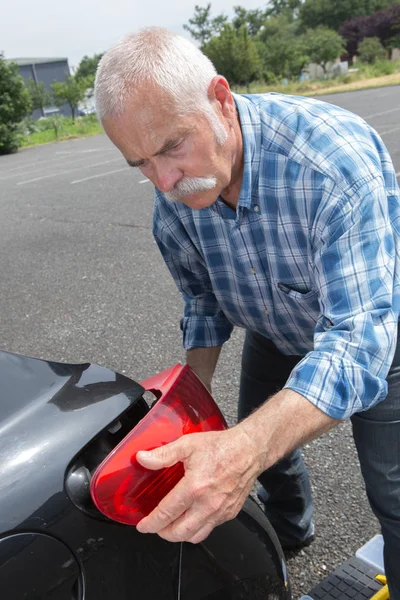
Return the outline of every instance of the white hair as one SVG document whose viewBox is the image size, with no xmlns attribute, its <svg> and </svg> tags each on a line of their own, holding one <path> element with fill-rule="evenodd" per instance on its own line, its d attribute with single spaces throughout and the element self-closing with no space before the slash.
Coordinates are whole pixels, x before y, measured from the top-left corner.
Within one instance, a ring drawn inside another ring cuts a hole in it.
<svg viewBox="0 0 400 600">
<path fill-rule="evenodd" d="M 104 54 L 98 65 L 95 82 L 95 99 L 97 115 L 100 121 L 106 116 L 115 117 L 123 113 L 134 93 L 145 83 L 154 83 L 166 92 L 182 114 L 201 112 L 206 116 L 214 130 L 218 143 L 223 144 L 227 138 L 227 132 L 214 111 L 208 97 L 208 88 L 212 79 L 217 73 L 211 61 L 190 41 L 168 30 L 161 28 L 146 28 L 134 34 L 126 35 Z"/>
</svg>

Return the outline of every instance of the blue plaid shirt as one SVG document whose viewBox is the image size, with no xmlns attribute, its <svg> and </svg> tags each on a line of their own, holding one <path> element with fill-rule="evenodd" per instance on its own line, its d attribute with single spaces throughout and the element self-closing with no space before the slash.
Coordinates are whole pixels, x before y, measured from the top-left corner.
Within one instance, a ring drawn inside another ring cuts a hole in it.
<svg viewBox="0 0 400 600">
<path fill-rule="evenodd" d="M 291 373 L 285 387 L 297 391 L 331 417 L 341 420 L 369 408 L 385 398 L 387 391 L 386 377 L 395 351 L 399 310 L 400 193 L 391 159 L 379 136 L 367 123 L 354 114 L 320 101 L 271 93 L 263 95 L 234 96 L 240 118 L 244 145 L 244 175 L 236 212 L 219 199 L 209 208 L 193 210 L 183 204 L 168 202 L 160 191 L 156 190 L 153 232 L 165 261 L 184 299 L 184 314 L 181 323 L 185 348 L 217 346 L 228 340 L 234 325 L 256 332 L 272 340 L 281 352 L 303 357 Z"/>
</svg>

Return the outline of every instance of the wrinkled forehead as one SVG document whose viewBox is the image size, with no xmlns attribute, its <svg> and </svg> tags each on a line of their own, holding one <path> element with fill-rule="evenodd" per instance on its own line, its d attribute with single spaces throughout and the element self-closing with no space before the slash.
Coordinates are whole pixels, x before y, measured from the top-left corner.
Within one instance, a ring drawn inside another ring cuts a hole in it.
<svg viewBox="0 0 400 600">
<path fill-rule="evenodd" d="M 122 114 L 115 117 L 105 117 L 102 122 L 105 130 L 111 140 L 120 150 L 128 161 L 132 162 L 155 155 L 166 143 L 177 141 L 181 137 L 191 133 L 195 133 L 199 125 L 199 116 L 192 112 L 186 113 L 173 103 L 169 103 L 168 99 L 155 95 L 141 95 L 137 94 L 131 100 Z"/>
<path fill-rule="evenodd" d="M 158 87 L 149 86 L 130 91 L 126 98 L 122 112 L 119 116 L 127 120 L 148 124 L 150 123 L 161 124 L 168 114 L 173 118 L 179 111 L 173 98 Z"/>
</svg>

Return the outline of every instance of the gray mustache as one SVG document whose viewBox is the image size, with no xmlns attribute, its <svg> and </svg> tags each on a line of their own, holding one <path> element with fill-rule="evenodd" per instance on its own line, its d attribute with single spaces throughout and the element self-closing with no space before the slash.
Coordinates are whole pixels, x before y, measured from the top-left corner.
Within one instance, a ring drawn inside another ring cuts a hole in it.
<svg viewBox="0 0 400 600">
<path fill-rule="evenodd" d="M 217 181 L 215 177 L 195 177 L 191 178 L 186 178 L 178 182 L 173 190 L 164 194 L 166 198 L 171 201 L 178 201 L 187 196 L 191 194 L 210 190 L 216 187 Z"/>
</svg>

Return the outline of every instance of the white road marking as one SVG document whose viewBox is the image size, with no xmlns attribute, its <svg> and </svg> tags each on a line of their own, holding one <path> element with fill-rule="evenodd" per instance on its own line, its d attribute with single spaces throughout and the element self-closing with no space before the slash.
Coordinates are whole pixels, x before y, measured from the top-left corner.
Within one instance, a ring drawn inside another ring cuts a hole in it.
<svg viewBox="0 0 400 600">
<path fill-rule="evenodd" d="M 70 182 L 72 184 L 76 184 L 85 181 L 109 175 L 123 171 L 127 170 L 127 166 L 123 168 L 119 169 L 99 174 L 91 176 L 81 179 Z"/>
<path fill-rule="evenodd" d="M 26 171 L 36 171 L 41 168 L 46 166 L 51 163 L 56 162 L 61 162 L 64 157 L 60 156 L 60 157 L 47 160 L 38 161 L 29 163 L 12 168 L 7 170 L 8 174 L 4 177 L 0 176 L 0 180 L 4 180 L 9 179 L 13 177 L 17 177 L 21 175 L 27 175 Z M 110 149 L 108 150 L 103 150 L 103 153 L 108 153 L 112 152 L 115 153 L 115 149 Z M 30 167 L 37 167 L 34 169 L 28 167 Z M 76 152 L 71 153 L 76 155 Z M 21 171 L 19 172 L 13 172 L 15 171 Z M 69 158 L 68 156 L 64 158 Z"/>
<path fill-rule="evenodd" d="M 104 150 L 101 148 L 96 148 L 94 149 L 77 150 L 73 151 L 59 151 L 55 153 L 56 155 L 74 154 L 74 155 L 79 154 L 89 153 L 96 152 L 100 152 Z"/>
<path fill-rule="evenodd" d="M 145 179 L 140 181 L 139 180 L 139 184 L 143 184 L 148 182 L 151 180 L 147 179 Z"/>
<path fill-rule="evenodd" d="M 381 112 L 368 115 L 363 117 L 365 120 L 376 117 L 381 116 L 395 112 L 400 111 L 400 107 L 398 108 L 396 108 Z"/>
<path fill-rule="evenodd" d="M 72 172 L 89 168 L 93 168 L 99 166 L 122 160 L 119 156 L 118 158 L 89 165 L 83 166 L 68 170 L 39 177 L 17 183 L 16 185 L 21 186 L 19 185 L 24 185 L 42 180 L 59 176 L 59 175 L 68 174 Z"/>
<path fill-rule="evenodd" d="M 396 131 L 400 129 L 400 125 L 399 127 L 397 127 L 383 131 L 378 131 L 379 135 L 382 136 L 388 134 L 389 134 Z"/>
</svg>

